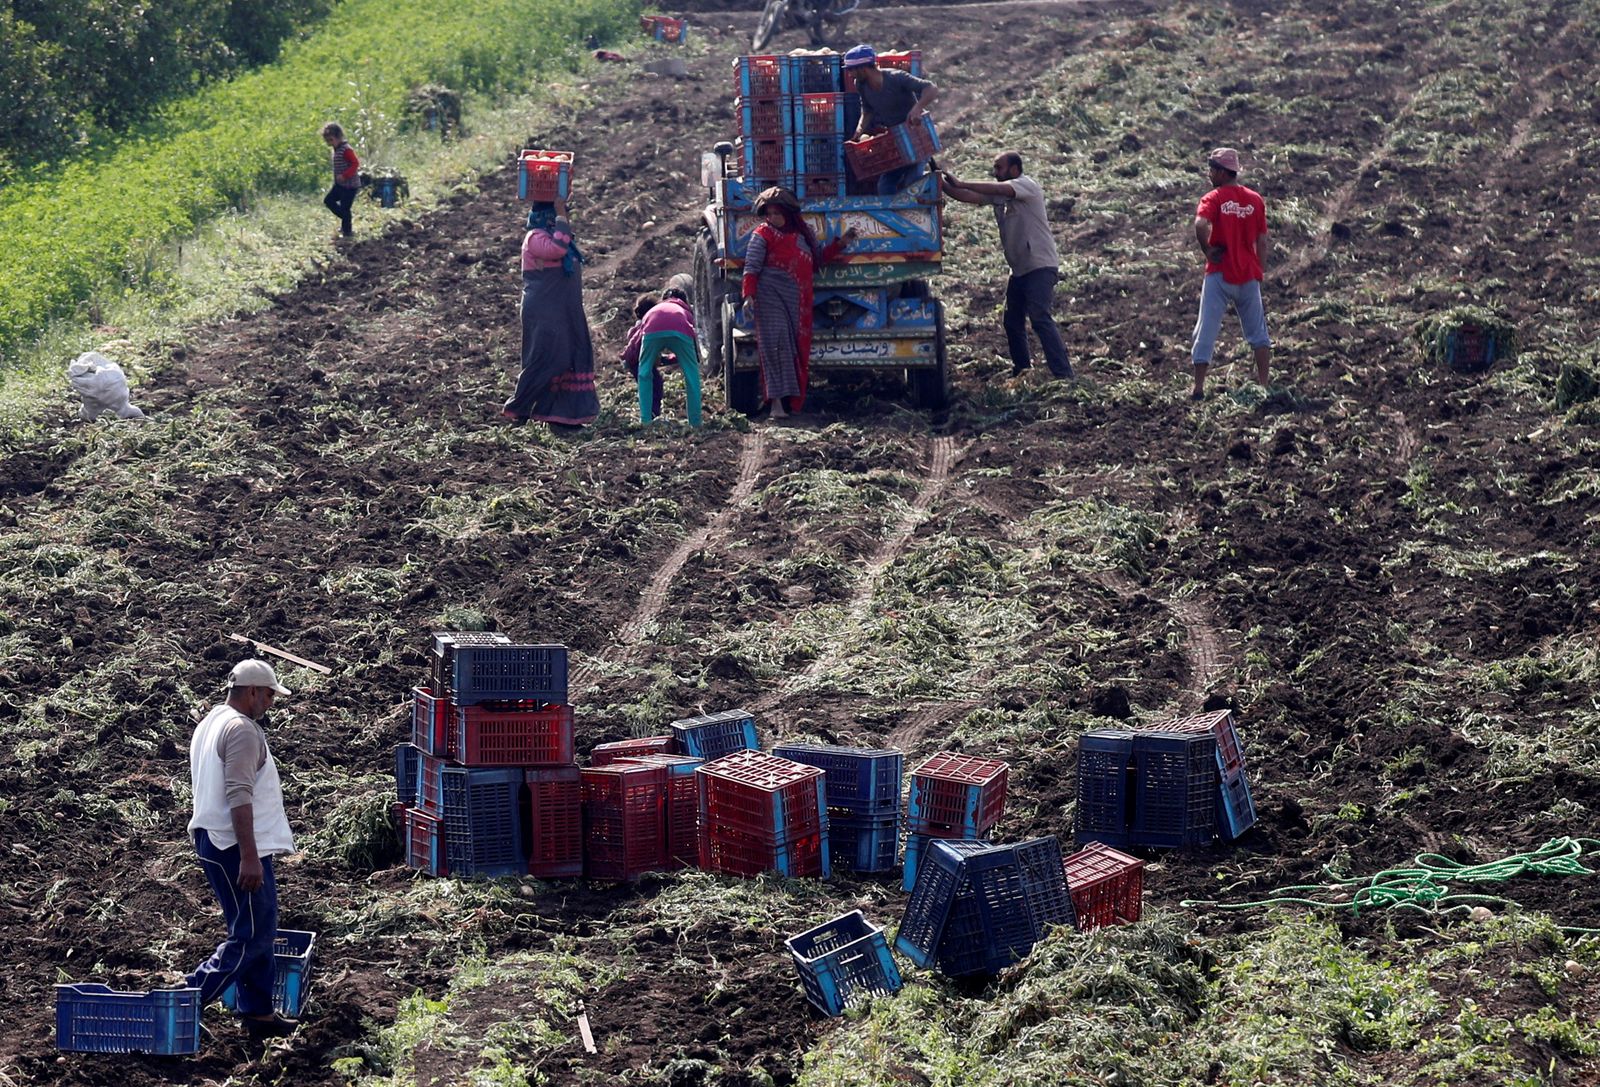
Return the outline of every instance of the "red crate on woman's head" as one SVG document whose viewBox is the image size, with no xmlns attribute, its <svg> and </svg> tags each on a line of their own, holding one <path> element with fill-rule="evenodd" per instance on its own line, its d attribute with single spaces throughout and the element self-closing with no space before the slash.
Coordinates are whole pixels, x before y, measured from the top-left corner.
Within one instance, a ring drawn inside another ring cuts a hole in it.
<svg viewBox="0 0 1600 1087">
<path fill-rule="evenodd" d="M 535 202 L 549 202 L 570 196 L 570 179 L 574 157 L 572 152 L 537 150 L 522 150 L 519 156 L 519 199 Z"/>
</svg>

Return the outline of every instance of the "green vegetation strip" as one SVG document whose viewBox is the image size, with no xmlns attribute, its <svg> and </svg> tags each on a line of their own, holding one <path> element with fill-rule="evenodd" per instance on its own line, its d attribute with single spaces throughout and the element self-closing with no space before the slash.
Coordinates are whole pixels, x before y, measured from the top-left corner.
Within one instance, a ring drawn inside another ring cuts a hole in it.
<svg viewBox="0 0 1600 1087">
<path fill-rule="evenodd" d="M 1493 895 L 1451 893 L 1451 882 L 1502 882 L 1530 872 L 1548 875 L 1592 875 L 1596 872 L 1580 863 L 1585 854 L 1600 851 L 1600 839 L 1561 837 L 1550 840 L 1538 849 L 1478 865 L 1467 865 L 1433 853 L 1418 854 L 1413 867 L 1388 868 L 1370 877 L 1338 877 L 1325 867 L 1331 879 L 1328 885 L 1302 884 L 1283 887 L 1264 899 L 1233 904 L 1206 900 L 1184 900 L 1180 905 L 1225 910 L 1241 910 L 1283 905 L 1300 905 L 1331 909 L 1348 909 L 1355 915 L 1365 908 L 1410 908 L 1432 913 L 1446 913 L 1487 904 L 1515 905 L 1511 900 Z M 1314 894 L 1338 894 L 1350 888 L 1348 897 L 1336 901 L 1307 897 Z M 1562 926 L 1563 932 L 1598 933 L 1596 929 Z"/>
<path fill-rule="evenodd" d="M 371 154 L 365 138 L 382 136 L 413 87 L 433 81 L 460 91 L 493 94 L 520 86 L 532 75 L 574 60 L 587 35 L 610 37 L 628 25 L 638 10 L 638 0 L 485 0 L 466 6 L 441 0 L 348 0 L 313 36 L 286 49 L 281 61 L 172 105 L 155 121 L 131 132 L 116 146 L 65 165 L 51 178 L 12 186 L 0 194 L 0 234 L 7 242 L 0 266 L 0 371 L 54 319 L 65 316 L 97 290 L 119 281 L 136 287 L 154 249 L 259 192 L 312 190 L 332 176 L 317 131 L 323 120 L 339 120 L 361 152 Z"/>
</svg>

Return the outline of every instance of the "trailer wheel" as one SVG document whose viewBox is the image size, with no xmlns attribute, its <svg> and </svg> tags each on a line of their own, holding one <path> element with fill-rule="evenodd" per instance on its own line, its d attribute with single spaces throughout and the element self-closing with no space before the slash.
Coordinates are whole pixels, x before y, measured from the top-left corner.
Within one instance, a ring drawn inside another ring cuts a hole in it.
<svg viewBox="0 0 1600 1087">
<path fill-rule="evenodd" d="M 693 255 L 693 294 L 692 303 L 696 332 L 696 338 L 701 357 L 702 374 L 721 374 L 723 366 L 723 291 L 714 257 L 714 242 L 708 229 L 702 228 L 697 238 Z"/>
<path fill-rule="evenodd" d="M 755 413 L 760 408 L 760 375 L 758 371 L 736 371 L 738 351 L 734 334 L 734 304 L 730 301 L 724 301 L 721 310 L 723 377 L 725 401 L 730 409 L 749 415 Z"/>
<path fill-rule="evenodd" d="M 944 311 L 943 302 L 935 302 L 936 316 L 935 351 L 936 365 L 932 368 L 908 369 L 908 380 L 912 401 L 921 410 L 940 411 L 948 406 L 950 393 Z"/>
</svg>

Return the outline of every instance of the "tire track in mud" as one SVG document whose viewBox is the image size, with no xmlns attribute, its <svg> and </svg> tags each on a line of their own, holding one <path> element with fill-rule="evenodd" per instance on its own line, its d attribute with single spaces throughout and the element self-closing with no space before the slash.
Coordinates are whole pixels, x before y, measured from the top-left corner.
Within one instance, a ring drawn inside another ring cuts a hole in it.
<svg viewBox="0 0 1600 1087">
<path fill-rule="evenodd" d="M 714 544 L 726 535 L 730 523 L 752 495 L 766 454 L 766 437 L 761 430 L 753 430 L 745 435 L 742 442 L 738 478 L 726 501 L 714 515 L 693 532 L 683 538 L 661 563 L 646 586 L 634 613 L 619 631 L 616 640 L 606 647 L 592 663 L 586 663 L 575 670 L 571 683 L 573 688 L 581 690 L 597 679 L 600 664 L 616 663 L 628 659 L 640 645 L 644 634 L 664 607 L 674 580 L 692 554 Z"/>
<path fill-rule="evenodd" d="M 859 583 L 848 601 L 844 625 L 858 624 L 868 610 L 884 572 L 902 553 L 916 531 L 929 517 L 933 507 L 948 486 L 951 470 L 965 452 L 965 447 L 957 448 L 954 437 L 942 436 L 933 440 L 930 448 L 928 474 L 916 497 L 902 515 L 895 529 L 880 545 L 868 562 Z M 816 658 L 803 670 L 751 702 L 748 707 L 755 713 L 766 712 L 807 687 L 839 658 L 838 651 L 830 651 Z"/>
<path fill-rule="evenodd" d="M 1190 597 L 1165 596 L 1161 598 L 1161 605 L 1180 622 L 1185 632 L 1184 653 L 1189 669 L 1188 683 L 1157 710 L 1155 716 L 1160 719 L 1186 712 L 1185 702 L 1195 703 L 1187 709 L 1197 710 L 1217 682 L 1232 665 L 1234 659 L 1231 647 L 1215 621 L 1213 611 L 1208 604 Z M 1120 572 L 1108 570 L 1089 574 L 1090 579 L 1115 594 L 1120 600 L 1127 601 L 1144 591 L 1140 585 Z"/>
<path fill-rule="evenodd" d="M 963 716 L 985 704 L 983 700 L 968 699 L 964 700 L 941 700 L 922 704 L 888 734 L 885 741 L 887 746 L 908 753 L 939 726 L 959 716 Z"/>
</svg>

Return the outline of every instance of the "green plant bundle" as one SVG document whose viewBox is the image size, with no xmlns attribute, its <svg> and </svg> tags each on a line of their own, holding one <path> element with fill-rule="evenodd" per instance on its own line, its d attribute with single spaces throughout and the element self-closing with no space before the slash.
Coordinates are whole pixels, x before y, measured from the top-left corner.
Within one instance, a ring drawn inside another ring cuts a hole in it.
<svg viewBox="0 0 1600 1087">
<path fill-rule="evenodd" d="M 1442 364 L 1448 361 L 1450 338 L 1463 328 L 1474 326 L 1495 339 L 1497 347 L 1497 355 L 1504 358 L 1514 357 L 1518 348 L 1518 336 L 1516 326 L 1496 312 L 1483 306 L 1469 304 L 1455 307 L 1421 320 L 1414 328 L 1413 334 L 1428 361 Z"/>
<path fill-rule="evenodd" d="M 370 141 L 388 133 L 387 117 L 400 115 L 410 90 L 433 81 L 469 93 L 493 94 L 525 82 L 531 74 L 575 59 L 587 35 L 607 37 L 632 24 L 638 0 L 484 0 L 468 6 L 441 0 L 351 0 L 338 8 L 315 35 L 286 49 L 280 62 L 186 98 L 103 153 L 71 162 L 47 179 L 13 186 L 0 194 L 0 234 L 7 242 L 0 264 L 0 363 L 8 361 L 53 319 L 65 316 L 97 290 L 134 279 L 136 255 L 167 239 L 178 237 L 258 191 L 313 190 L 328 177 L 327 153 L 316 133 L 324 120 L 340 120 L 361 153 L 371 155 Z"/>
</svg>

